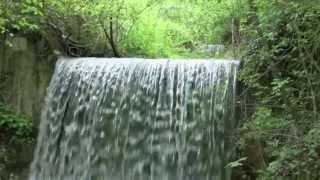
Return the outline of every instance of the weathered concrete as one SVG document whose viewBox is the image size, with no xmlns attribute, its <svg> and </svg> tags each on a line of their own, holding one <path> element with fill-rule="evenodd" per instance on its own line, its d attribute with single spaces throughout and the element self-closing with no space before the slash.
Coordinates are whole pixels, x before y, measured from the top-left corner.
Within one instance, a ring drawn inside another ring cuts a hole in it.
<svg viewBox="0 0 320 180">
<path fill-rule="evenodd" d="M 10 106 L 18 112 L 20 112 L 30 116 L 36 121 L 35 124 L 38 124 L 41 109 L 46 91 L 48 85 L 54 69 L 55 59 L 53 55 L 49 55 L 51 51 L 45 46 L 46 43 L 42 40 L 32 40 L 21 37 L 17 37 L 9 40 L 12 47 L 4 46 L 0 47 L 0 101 Z"/>
<path fill-rule="evenodd" d="M 35 128 L 39 123 L 41 111 L 48 84 L 52 76 L 56 59 L 52 52 L 51 48 L 49 48 L 45 40 L 38 37 L 17 37 L 6 40 L 10 44 L 6 44 L 0 40 L 0 103 L 4 103 L 19 113 L 25 114 L 31 117 L 34 121 Z M 26 180 L 29 172 L 29 166 L 32 160 L 33 150 L 35 143 L 25 143 L 16 145 L 5 143 L 0 138 L 0 180 Z"/>
</svg>

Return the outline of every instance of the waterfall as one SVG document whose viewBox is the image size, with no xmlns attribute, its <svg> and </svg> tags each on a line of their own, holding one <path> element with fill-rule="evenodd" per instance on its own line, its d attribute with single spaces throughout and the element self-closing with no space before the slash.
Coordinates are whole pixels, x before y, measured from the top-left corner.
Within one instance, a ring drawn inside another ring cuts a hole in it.
<svg viewBox="0 0 320 180">
<path fill-rule="evenodd" d="M 90 58 L 61 58 L 57 63 L 54 75 L 49 86 L 46 104 L 43 110 L 35 156 L 31 168 L 29 180 L 228 180 L 230 175 L 226 166 L 232 153 L 232 135 L 236 122 L 234 118 L 235 86 L 238 62 L 229 60 L 159 60 Z"/>
</svg>

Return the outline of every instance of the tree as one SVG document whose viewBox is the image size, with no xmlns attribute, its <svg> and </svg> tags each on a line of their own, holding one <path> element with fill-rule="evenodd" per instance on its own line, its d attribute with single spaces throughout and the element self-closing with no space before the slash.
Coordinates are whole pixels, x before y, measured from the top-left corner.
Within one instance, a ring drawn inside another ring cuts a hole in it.
<svg viewBox="0 0 320 180">
<path fill-rule="evenodd" d="M 128 35 L 132 28 L 138 20 L 140 15 L 146 10 L 152 6 L 157 3 L 157 0 L 145 0 L 138 2 L 130 0 L 122 0 L 118 1 L 112 0 L 110 1 L 98 1 L 95 3 L 90 4 L 89 9 L 90 12 L 88 13 L 92 15 L 93 24 L 94 23 L 98 24 L 102 30 L 104 34 L 105 38 L 112 49 L 114 56 L 119 57 L 121 56 L 120 44 Z"/>
</svg>

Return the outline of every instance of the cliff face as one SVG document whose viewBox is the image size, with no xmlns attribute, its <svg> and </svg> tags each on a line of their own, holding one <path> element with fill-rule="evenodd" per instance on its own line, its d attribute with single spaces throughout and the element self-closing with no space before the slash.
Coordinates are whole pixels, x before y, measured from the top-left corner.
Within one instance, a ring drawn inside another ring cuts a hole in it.
<svg viewBox="0 0 320 180">
<path fill-rule="evenodd" d="M 55 60 L 56 58 L 52 55 L 52 51 L 47 46 L 45 41 L 40 38 L 35 39 L 24 37 L 15 37 L 7 40 L 11 45 L 4 45 L 0 46 L 0 102 L 10 106 L 18 112 L 31 116 L 35 122 L 35 127 L 38 124 L 41 110 L 48 85 L 54 69 Z"/>
</svg>

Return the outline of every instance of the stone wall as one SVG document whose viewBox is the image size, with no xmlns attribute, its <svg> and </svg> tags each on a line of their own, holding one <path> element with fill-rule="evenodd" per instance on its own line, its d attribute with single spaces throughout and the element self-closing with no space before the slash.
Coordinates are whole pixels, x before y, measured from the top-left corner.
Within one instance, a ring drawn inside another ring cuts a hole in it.
<svg viewBox="0 0 320 180">
<path fill-rule="evenodd" d="M 9 47 L 8 45 L 0 47 L 0 101 L 10 106 L 18 112 L 23 113 L 32 117 L 36 125 L 38 124 L 46 90 L 53 72 L 56 58 L 52 54 L 50 50 L 46 45 L 45 41 L 40 39 L 34 39 L 23 37 L 17 37 L 7 40 L 11 43 Z"/>
<path fill-rule="evenodd" d="M 48 47 L 48 43 L 39 36 L 30 36 L 18 37 L 6 39 L 6 45 L 4 41 L 0 41 L 0 103 L 4 103 L 19 113 L 25 114 L 31 117 L 34 121 L 35 130 L 37 128 L 39 123 L 41 110 L 44 103 L 44 99 L 49 82 L 53 73 L 56 60 L 56 56 L 52 55 L 52 50 Z M 29 166 L 32 160 L 33 150 L 35 146 L 35 142 L 19 144 L 9 143 L 7 140 L 11 137 L 4 137 L 5 139 L 0 140 L 0 180 L 27 180 L 29 170 Z"/>
</svg>

